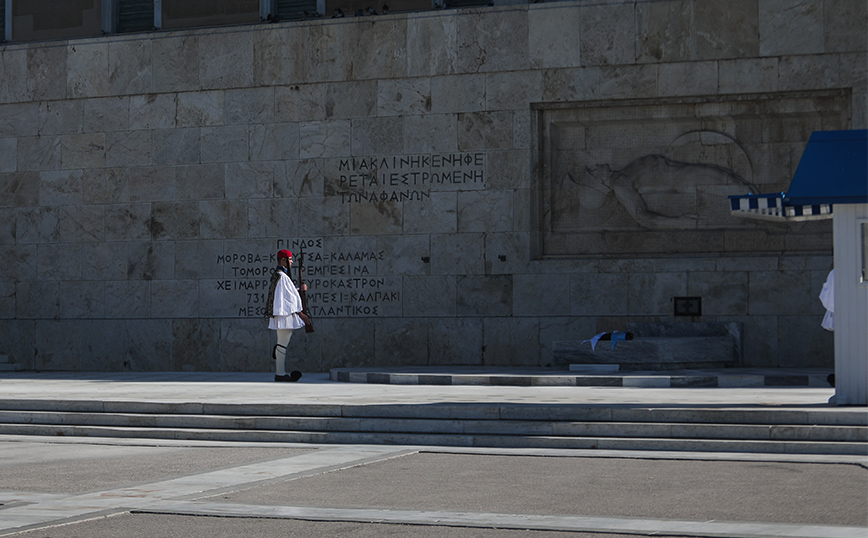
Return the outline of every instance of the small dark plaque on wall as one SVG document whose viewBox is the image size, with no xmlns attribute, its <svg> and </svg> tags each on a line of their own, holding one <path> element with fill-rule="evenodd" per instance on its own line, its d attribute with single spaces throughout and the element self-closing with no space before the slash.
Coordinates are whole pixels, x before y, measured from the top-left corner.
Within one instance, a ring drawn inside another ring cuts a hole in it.
<svg viewBox="0 0 868 538">
<path fill-rule="evenodd" d="M 674 307 L 674 316 L 701 316 L 701 297 L 673 297 Z"/>
</svg>

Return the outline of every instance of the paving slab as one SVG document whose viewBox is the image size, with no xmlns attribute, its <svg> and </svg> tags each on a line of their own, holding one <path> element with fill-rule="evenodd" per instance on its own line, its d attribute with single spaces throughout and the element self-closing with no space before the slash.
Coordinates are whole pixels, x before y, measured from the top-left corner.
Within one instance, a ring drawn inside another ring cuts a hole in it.
<svg viewBox="0 0 868 538">
<path fill-rule="evenodd" d="M 44 373 L 2 372 L 0 376 L 0 406 L 13 405 L 15 401 L 39 400 L 46 401 L 75 401 L 85 410 L 111 404 L 117 411 L 122 402 L 174 403 L 188 406 L 187 411 L 201 413 L 203 405 L 219 404 L 332 405 L 359 404 L 369 405 L 465 403 L 530 404 L 579 404 L 616 407 L 622 406 L 675 407 L 698 406 L 721 407 L 768 407 L 812 409 L 824 412 L 842 412 L 854 408 L 829 405 L 828 400 L 835 393 L 831 387 L 683 387 L 653 388 L 613 386 L 526 386 L 505 384 L 469 385 L 426 385 L 347 383 L 331 381 L 326 373 L 306 373 L 298 383 L 274 383 L 272 373 L 151 372 L 147 373 L 113 372 L 48 372 Z M 452 370 L 443 367 L 444 376 Z"/>
</svg>

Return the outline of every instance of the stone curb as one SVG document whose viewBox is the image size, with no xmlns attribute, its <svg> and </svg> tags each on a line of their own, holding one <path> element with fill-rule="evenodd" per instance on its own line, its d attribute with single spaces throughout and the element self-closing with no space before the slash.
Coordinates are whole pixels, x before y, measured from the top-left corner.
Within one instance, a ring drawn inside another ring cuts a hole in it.
<svg viewBox="0 0 868 538">
<path fill-rule="evenodd" d="M 725 375 L 710 373 L 691 375 L 687 374 L 625 373 L 599 375 L 577 374 L 556 374 L 486 375 L 475 373 L 462 374 L 450 373 L 414 373 L 374 371 L 364 369 L 338 368 L 330 370 L 330 379 L 337 382 L 403 385 L 488 385 L 511 386 L 558 386 L 656 388 L 745 388 L 768 387 L 817 387 L 830 388 L 826 378 L 830 372 L 816 373 L 740 374 Z"/>
</svg>

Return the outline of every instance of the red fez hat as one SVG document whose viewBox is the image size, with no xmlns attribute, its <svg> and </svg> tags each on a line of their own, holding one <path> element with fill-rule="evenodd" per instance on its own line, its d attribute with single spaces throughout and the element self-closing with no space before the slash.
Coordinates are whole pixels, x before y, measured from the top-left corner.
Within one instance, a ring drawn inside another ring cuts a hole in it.
<svg viewBox="0 0 868 538">
<path fill-rule="evenodd" d="M 292 258 L 292 253 L 288 250 L 283 249 L 285 250 L 282 250 L 278 251 L 277 256 L 278 259 L 285 258 Z"/>
</svg>

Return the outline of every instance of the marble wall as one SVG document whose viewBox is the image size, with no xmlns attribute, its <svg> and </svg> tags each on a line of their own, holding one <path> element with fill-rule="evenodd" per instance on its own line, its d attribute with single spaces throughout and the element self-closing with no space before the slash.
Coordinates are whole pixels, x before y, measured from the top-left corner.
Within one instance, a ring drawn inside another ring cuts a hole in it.
<svg viewBox="0 0 868 538">
<path fill-rule="evenodd" d="M 786 185 L 812 129 L 868 128 L 868 14 L 863 0 L 734 0 L 730 2 L 600 0 L 467 9 L 0 45 L 0 351 L 16 368 L 47 370 L 179 370 L 270 371 L 272 338 L 261 316 L 267 281 L 277 248 L 303 249 L 316 333 L 293 335 L 289 353 L 304 371 L 371 365 L 549 365 L 553 340 L 580 339 L 636 321 L 673 321 L 673 296 L 702 296 L 702 321 L 740 321 L 745 327 L 745 366 L 831 366 L 833 338 L 819 327 L 824 312 L 817 298 L 831 264 L 831 223 L 788 226 L 739 222 L 725 214 L 733 177 L 751 169 L 751 185 Z M 724 170 L 721 182 L 665 172 L 648 156 Z M 608 175 L 566 191 L 563 180 L 573 172 L 608 169 Z M 619 198 L 616 222 L 599 212 L 609 196 L 625 192 L 636 197 Z M 614 182 L 632 162 L 643 181 Z M 750 115 L 719 107 L 734 101 L 750 104 Z"/>
</svg>

